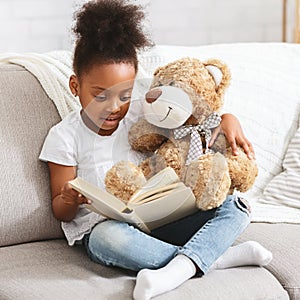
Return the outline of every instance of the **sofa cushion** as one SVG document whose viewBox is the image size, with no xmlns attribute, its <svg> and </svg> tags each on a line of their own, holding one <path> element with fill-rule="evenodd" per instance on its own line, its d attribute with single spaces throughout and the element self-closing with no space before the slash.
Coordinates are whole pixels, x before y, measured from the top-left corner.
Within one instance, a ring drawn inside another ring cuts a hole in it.
<svg viewBox="0 0 300 300">
<path fill-rule="evenodd" d="M 283 161 L 283 172 L 274 177 L 268 185 L 267 185 L 261 198 L 261 202 L 271 203 L 274 205 L 284 205 L 294 207 L 300 209 L 300 127 L 296 133 L 288 147 L 286 154 Z"/>
<path fill-rule="evenodd" d="M 89 260 L 81 246 L 69 247 L 64 240 L 54 240 L 47 242 L 38 242 L 0 248 L 0 298 L 4 300 L 34 300 L 39 299 L 48 300 L 105 299 L 132 299 L 132 294 L 135 282 L 136 273 L 99 265 Z M 161 296 L 156 299 L 222 299 L 239 300 L 270 299 L 271 294 L 273 299 L 288 299 L 287 294 L 273 275 L 263 268 L 255 267 L 244 267 L 225 270 L 212 271 L 202 278 L 194 278 L 186 282 L 177 289 Z"/>
<path fill-rule="evenodd" d="M 62 237 L 60 226 L 59 222 L 54 219 L 51 209 L 51 203 L 47 165 L 38 160 L 40 150 L 49 128 L 60 119 L 54 105 L 49 99 L 34 76 L 23 68 L 13 65 L 0 65 L 0 141 L 0 165 L 1 169 L 0 184 L 1 188 L 0 201 L 0 246 L 43 239 Z"/>
<path fill-rule="evenodd" d="M 299 253 L 300 245 L 300 234 L 299 225 L 295 224 L 279 224 L 257 223 L 252 223 L 240 237 L 237 241 L 237 243 L 249 240 L 254 240 L 260 243 L 273 253 L 273 259 L 270 264 L 265 267 L 278 279 L 281 284 L 288 292 L 291 300 L 295 300 L 300 299 L 300 274 L 299 270 L 300 266 L 300 257 Z"/>
<path fill-rule="evenodd" d="M 255 212 L 254 221 L 266 221 L 275 223 L 286 222 L 300 224 L 300 201 L 299 197 L 300 193 L 300 129 L 299 127 L 289 145 L 282 164 L 283 171 L 274 177 L 267 185 L 264 190 L 262 195 L 255 199 L 254 214 Z"/>
</svg>

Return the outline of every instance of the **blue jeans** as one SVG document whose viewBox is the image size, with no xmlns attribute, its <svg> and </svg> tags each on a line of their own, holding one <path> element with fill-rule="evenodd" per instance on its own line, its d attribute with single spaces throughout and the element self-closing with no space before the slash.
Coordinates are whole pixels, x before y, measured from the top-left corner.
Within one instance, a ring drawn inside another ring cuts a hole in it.
<svg viewBox="0 0 300 300">
<path fill-rule="evenodd" d="M 147 234 L 129 224 L 113 220 L 107 220 L 96 225 L 90 233 L 84 237 L 84 241 L 89 257 L 95 262 L 109 266 L 115 266 L 136 271 L 146 268 L 151 269 L 156 269 L 165 266 L 172 258 L 178 254 L 183 254 L 189 257 L 198 267 L 202 271 L 198 274 L 205 274 L 213 263 L 230 247 L 235 240 L 244 230 L 250 222 L 250 209 L 246 201 L 236 196 L 228 196 L 222 205 L 218 208 L 208 211 L 199 211 L 189 216 L 176 221 L 152 231 L 151 234 Z"/>
</svg>

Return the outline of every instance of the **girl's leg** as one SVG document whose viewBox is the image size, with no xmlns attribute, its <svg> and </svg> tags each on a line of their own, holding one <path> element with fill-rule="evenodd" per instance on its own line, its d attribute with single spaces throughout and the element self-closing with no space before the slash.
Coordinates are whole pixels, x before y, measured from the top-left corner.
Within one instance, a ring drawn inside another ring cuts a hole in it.
<svg viewBox="0 0 300 300">
<path fill-rule="evenodd" d="M 193 236 L 184 246 L 179 248 L 178 253 L 183 254 L 187 256 L 194 261 L 201 271 L 205 274 L 212 265 L 233 243 L 239 235 L 243 232 L 250 222 L 251 211 L 247 201 L 236 196 L 228 196 L 222 205 L 217 209 L 214 217 L 210 220 L 199 230 Z"/>
<path fill-rule="evenodd" d="M 200 212 L 192 216 L 182 219 L 174 227 L 174 224 L 166 225 L 168 229 L 167 231 L 159 229 L 156 233 L 156 238 L 150 236 L 128 224 L 121 222 L 110 220 L 106 221 L 95 226 L 90 235 L 85 238 L 85 243 L 88 253 L 92 260 L 107 265 L 116 266 L 137 271 L 143 269 L 137 276 L 137 283 L 134 292 L 134 299 L 149 299 L 154 296 L 173 289 L 180 285 L 185 281 L 195 275 L 196 271 L 196 265 L 201 268 L 194 259 L 204 254 L 203 263 L 209 267 L 209 262 L 213 262 L 221 253 L 220 248 L 226 250 L 226 245 L 230 245 L 239 234 L 249 224 L 249 210 L 246 204 L 234 197 L 229 197 L 219 209 L 207 213 L 209 221 L 203 226 L 203 219 L 205 216 Z M 207 246 L 205 242 L 210 241 L 215 241 L 216 245 L 223 242 L 227 235 L 231 241 L 213 250 L 211 254 L 201 251 L 202 243 Z M 166 242 L 161 241 L 159 235 L 168 237 L 168 231 L 178 233 L 173 235 L 170 242 L 167 238 L 163 238 Z M 181 237 L 177 234 L 185 228 L 189 228 Z M 186 236 L 194 235 L 187 243 L 183 242 Z M 179 245 L 185 244 L 182 248 L 171 244 L 172 243 Z M 240 260 L 239 265 L 248 263 Z M 227 255 L 229 251 L 224 254 L 228 258 L 233 255 Z M 231 230 L 234 236 L 230 237 Z M 226 267 L 233 266 L 227 263 Z M 237 253 L 235 250 L 234 254 L 235 258 Z M 159 269 L 157 270 L 146 270 L 148 269 Z M 208 270 L 203 269 L 204 273 Z M 241 254 L 245 254 L 244 250 Z M 191 257 L 188 253 L 192 253 Z"/>
<path fill-rule="evenodd" d="M 109 266 L 115 266 L 135 271 L 138 271 L 145 268 L 152 269 L 160 268 L 167 264 L 177 253 L 178 247 L 162 241 L 150 236 L 131 225 L 126 223 L 113 220 L 107 220 L 96 225 L 88 236 L 86 236 L 84 241 L 89 257 L 94 261 Z"/>
<path fill-rule="evenodd" d="M 138 273 L 136 286 L 134 292 L 134 299 L 139 300 L 144 299 L 144 300 L 171 290 L 179 286 L 194 275 L 196 271 L 195 266 L 192 261 L 186 255 L 178 255 L 173 259 L 164 267 L 157 270 L 153 270 L 143 269 Z M 246 265 L 256 265 L 263 266 L 269 263 L 272 258 L 272 253 L 270 252 L 258 243 L 254 241 L 248 241 L 241 244 L 229 248 L 213 265 L 209 270 L 218 269 L 222 269 Z"/>
<path fill-rule="evenodd" d="M 206 222 L 215 217 L 217 209 L 206 211 L 201 211 L 189 216 L 156 229 L 152 231 L 151 235 L 161 240 L 163 240 L 171 244 L 179 245 L 183 246 Z M 272 253 L 255 241 L 248 241 L 241 244 L 231 247 L 221 256 L 217 260 L 210 269 L 222 269 L 240 266 L 251 265 L 266 266 L 272 259 Z"/>
<path fill-rule="evenodd" d="M 196 271 L 196 266 L 189 258 L 184 255 L 179 255 L 174 258 L 178 250 L 178 246 L 173 245 L 150 236 L 142 232 L 129 224 L 112 220 L 107 220 L 95 226 L 91 233 L 84 240 L 88 254 L 93 261 L 110 266 L 116 266 L 136 271 L 140 270 L 157 269 L 161 272 L 166 264 L 166 280 L 163 290 L 159 289 L 155 289 L 155 294 L 159 294 L 165 292 L 169 282 L 170 284 L 168 291 L 178 286 L 188 279 L 195 275 Z M 154 294 L 151 288 L 151 293 L 146 297 L 147 287 L 144 281 L 143 285 L 146 289 L 142 295 L 135 295 L 136 299 L 149 299 Z M 155 281 L 155 275 L 151 278 Z M 156 286 L 160 287 L 161 282 Z"/>
<path fill-rule="evenodd" d="M 143 270 L 138 273 L 137 280 L 133 295 L 136 300 L 145 300 L 171 290 L 179 286 L 186 280 L 195 275 L 196 270 L 189 267 L 192 261 L 205 274 L 211 266 L 230 246 L 250 222 L 250 209 L 246 201 L 235 196 L 228 196 L 224 203 L 215 211 L 215 216 L 210 220 L 199 230 L 192 237 L 183 247 L 179 247 L 176 257 L 169 262 L 166 266 L 158 270 Z M 181 276 L 181 272 L 185 275 Z"/>
</svg>

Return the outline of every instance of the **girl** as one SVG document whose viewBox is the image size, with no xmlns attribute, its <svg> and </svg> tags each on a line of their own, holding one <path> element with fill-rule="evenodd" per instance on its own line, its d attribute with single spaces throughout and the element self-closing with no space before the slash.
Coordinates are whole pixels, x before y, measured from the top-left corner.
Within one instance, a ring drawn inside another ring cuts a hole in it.
<svg viewBox="0 0 300 300">
<path fill-rule="evenodd" d="M 62 221 L 62 227 L 70 246 L 82 240 L 90 258 L 97 263 L 139 271 L 134 292 L 134 299 L 147 299 L 175 288 L 194 275 L 202 275 L 212 268 L 221 268 L 249 264 L 265 265 L 270 259 L 270 253 L 257 243 L 250 242 L 229 248 L 234 241 L 250 222 L 250 213 L 247 202 L 234 196 L 228 196 L 223 205 L 217 209 L 206 212 L 200 211 L 193 215 L 157 229 L 150 236 L 128 224 L 111 220 L 87 210 L 83 205 L 90 201 L 71 188 L 68 181 L 80 176 L 102 188 L 106 171 L 116 162 L 125 159 L 138 163 L 142 159 L 139 154 L 131 150 L 127 138 L 128 129 L 135 115 L 134 103 L 130 103 L 133 84 L 138 68 L 137 51 L 152 44 L 142 30 L 143 13 L 140 7 L 121 0 L 100 0 L 86 3 L 78 12 L 74 31 L 77 37 L 74 54 L 73 67 L 75 75 L 71 76 L 69 83 L 72 93 L 79 98 L 83 109 L 71 113 L 58 124 L 51 129 L 46 139 L 40 155 L 41 160 L 49 163 L 53 212 L 56 218 Z M 245 150 L 249 156 L 253 153 L 251 145 L 244 136 L 239 123 L 234 116 L 227 114 L 222 117 L 222 128 L 235 150 L 236 140 Z"/>
</svg>

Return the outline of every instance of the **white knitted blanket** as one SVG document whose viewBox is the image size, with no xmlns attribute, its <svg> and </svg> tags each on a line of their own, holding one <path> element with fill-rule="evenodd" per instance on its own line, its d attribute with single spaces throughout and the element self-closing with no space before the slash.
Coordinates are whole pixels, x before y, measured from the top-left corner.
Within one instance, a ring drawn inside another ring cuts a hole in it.
<svg viewBox="0 0 300 300">
<path fill-rule="evenodd" d="M 71 94 L 68 83 L 70 75 L 73 73 L 72 68 L 72 53 L 69 51 L 54 51 L 42 54 L 36 53 L 10 53 L 0 54 L 0 64 L 10 63 L 22 66 L 32 73 L 38 80 L 49 97 L 54 103 L 62 119 L 71 111 L 80 107 L 79 101 Z"/>
</svg>

